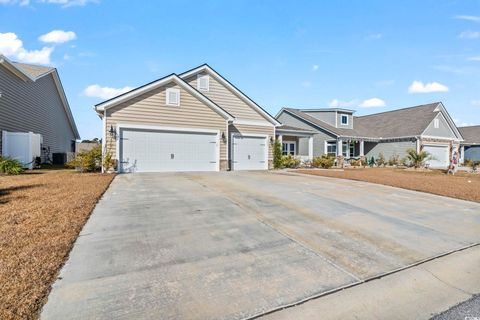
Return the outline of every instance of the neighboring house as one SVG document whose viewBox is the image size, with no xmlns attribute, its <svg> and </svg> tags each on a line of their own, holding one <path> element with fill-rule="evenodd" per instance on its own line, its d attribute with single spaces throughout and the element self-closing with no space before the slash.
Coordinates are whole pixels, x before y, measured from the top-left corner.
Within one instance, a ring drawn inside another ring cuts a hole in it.
<svg viewBox="0 0 480 320">
<path fill-rule="evenodd" d="M 325 154 L 347 158 L 373 157 L 377 159 L 379 155 L 383 154 L 386 160 L 395 156 L 401 158 L 405 157 L 408 149 L 424 150 L 430 153 L 432 157 L 428 162 L 432 168 L 446 168 L 449 164 L 453 151 L 457 151 L 463 138 L 450 116 L 441 102 L 430 104 L 401 109 L 358 117 L 353 115 L 354 111 L 340 108 L 310 109 L 303 109 L 283 108 L 276 117 L 282 124 L 315 131 L 313 139 L 299 138 L 288 142 L 295 144 L 294 148 L 297 154 L 307 154 L 309 146 L 313 144 L 313 155 L 317 156 Z M 285 137 L 277 133 L 278 138 L 284 141 Z M 282 146 L 287 149 L 287 142 Z"/>
<path fill-rule="evenodd" d="M 279 125 L 278 121 L 237 88 L 206 64 L 180 74 L 172 74 L 96 105 L 95 110 L 103 121 L 103 154 L 109 153 L 117 162 L 117 171 L 122 172 L 201 171 L 238 170 L 264 170 L 272 167 L 272 149 L 275 136 L 275 126 Z"/>
<path fill-rule="evenodd" d="M 464 139 L 464 140 L 461 144 L 461 162 L 467 160 L 480 161 L 480 125 L 473 126 L 461 127 L 458 128 Z"/>
<path fill-rule="evenodd" d="M 0 133 L 0 156 L 6 148 L 10 133 L 26 133 L 30 132 L 41 135 L 41 155 L 44 161 L 52 158 L 53 153 L 61 155 L 57 158 L 64 158 L 69 153 L 75 151 L 75 141 L 80 138 L 72 115 L 58 74 L 55 68 L 12 62 L 0 53 Z"/>
</svg>

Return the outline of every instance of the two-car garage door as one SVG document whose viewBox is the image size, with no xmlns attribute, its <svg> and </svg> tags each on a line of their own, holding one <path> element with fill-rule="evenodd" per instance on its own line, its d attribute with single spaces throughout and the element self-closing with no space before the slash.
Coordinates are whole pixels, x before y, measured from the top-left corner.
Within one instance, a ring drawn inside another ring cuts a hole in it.
<svg viewBox="0 0 480 320">
<path fill-rule="evenodd" d="M 184 171 L 218 171 L 218 157 L 219 153 L 218 146 L 218 134 L 214 133 L 179 131 L 168 131 L 133 129 L 125 128 L 120 130 L 120 138 L 119 142 L 120 154 L 120 172 L 161 172 Z"/>
</svg>

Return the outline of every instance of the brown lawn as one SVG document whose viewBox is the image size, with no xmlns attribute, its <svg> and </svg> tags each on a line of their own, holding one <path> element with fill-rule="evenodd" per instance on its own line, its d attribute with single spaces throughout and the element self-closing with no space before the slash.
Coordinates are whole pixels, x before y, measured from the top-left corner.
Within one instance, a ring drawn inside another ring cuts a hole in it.
<svg viewBox="0 0 480 320">
<path fill-rule="evenodd" d="M 447 175 L 440 170 L 419 171 L 391 168 L 355 168 L 353 169 L 346 169 L 342 171 L 332 170 L 296 170 L 296 172 L 315 175 L 338 178 L 356 180 L 369 182 L 413 190 L 431 193 L 444 196 L 473 201 L 480 202 L 480 175 L 468 173 L 458 172 L 455 176 Z"/>
<path fill-rule="evenodd" d="M 74 242 L 93 208 L 114 177 L 113 175 L 90 173 L 80 173 L 64 170 L 62 171 L 36 171 L 16 176 L 0 176 L 0 319 L 30 319 L 38 317 L 38 312 L 43 304 L 59 269 L 65 261 Z"/>
</svg>

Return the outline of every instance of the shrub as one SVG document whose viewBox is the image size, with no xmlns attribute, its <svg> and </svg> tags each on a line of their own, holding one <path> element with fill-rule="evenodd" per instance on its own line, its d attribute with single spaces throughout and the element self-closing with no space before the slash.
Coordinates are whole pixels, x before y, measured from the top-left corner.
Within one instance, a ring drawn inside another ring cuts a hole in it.
<svg viewBox="0 0 480 320">
<path fill-rule="evenodd" d="M 363 165 L 363 161 L 360 159 L 351 159 L 350 161 L 350 165 L 354 167 L 361 167 Z"/>
<path fill-rule="evenodd" d="M 480 161 L 466 160 L 465 159 L 464 165 L 473 169 L 471 170 L 475 173 L 480 165 Z"/>
<path fill-rule="evenodd" d="M 277 140 L 274 142 L 273 149 L 273 164 L 275 169 L 278 169 L 282 167 L 282 143 L 281 145 L 280 141 Z"/>
<path fill-rule="evenodd" d="M 368 162 L 368 164 L 371 168 L 372 167 L 375 165 L 375 158 L 372 156 Z"/>
<path fill-rule="evenodd" d="M 86 172 L 84 171 L 90 172 L 98 170 L 101 168 L 102 158 L 102 154 L 101 145 L 95 147 L 88 151 L 80 152 L 76 154 L 75 158 L 67 163 L 66 166 L 74 168 L 78 168 L 82 172 Z"/>
<path fill-rule="evenodd" d="M 23 172 L 24 170 L 22 163 L 19 160 L 7 157 L 1 157 L 0 155 L 0 171 L 1 173 L 12 174 L 19 174 Z"/>
<path fill-rule="evenodd" d="M 429 158 L 430 154 L 428 152 L 424 151 L 417 152 L 415 149 L 408 149 L 407 152 L 407 158 L 410 164 L 411 165 L 416 169 L 421 167 L 424 166 L 425 162 L 426 159 Z"/>
<path fill-rule="evenodd" d="M 385 166 L 386 164 L 385 158 L 383 154 L 384 153 L 379 153 L 378 157 L 376 161 L 376 165 L 379 167 L 381 166 Z"/>
<path fill-rule="evenodd" d="M 399 165 L 400 161 L 399 159 L 399 155 L 398 154 L 393 154 L 389 159 L 388 161 L 388 165 L 391 166 L 395 166 Z"/>
<path fill-rule="evenodd" d="M 334 164 L 335 162 L 335 157 L 326 155 L 321 155 L 323 156 L 318 156 L 313 158 L 312 163 L 313 166 L 318 168 L 318 167 L 322 168 L 327 169 L 331 168 Z"/>
<path fill-rule="evenodd" d="M 300 164 L 300 160 L 291 155 L 281 156 L 281 167 L 284 168 L 297 168 Z"/>
<path fill-rule="evenodd" d="M 110 152 L 106 152 L 106 153 L 103 159 L 103 166 L 105 171 L 107 171 L 111 168 L 114 168 L 115 166 L 115 159 L 112 159 L 112 156 Z"/>
</svg>

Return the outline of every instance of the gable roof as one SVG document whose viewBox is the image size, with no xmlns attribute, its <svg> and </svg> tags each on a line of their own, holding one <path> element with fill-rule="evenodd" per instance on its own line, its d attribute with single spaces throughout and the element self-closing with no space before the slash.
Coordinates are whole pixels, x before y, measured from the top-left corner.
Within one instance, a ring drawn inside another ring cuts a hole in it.
<svg viewBox="0 0 480 320">
<path fill-rule="evenodd" d="M 378 113 L 364 116 L 353 117 L 353 129 L 337 128 L 298 109 L 286 108 L 282 109 L 280 113 L 285 111 L 297 117 L 338 137 L 364 138 L 379 139 L 399 138 L 420 136 L 439 113 L 442 113 L 457 137 L 461 140 L 462 137 L 441 102 L 433 103 Z"/>
<path fill-rule="evenodd" d="M 81 139 L 73 117 L 69 104 L 56 68 L 36 65 L 30 64 L 20 63 L 11 61 L 6 57 L 0 53 L 0 65 L 1 65 L 24 81 L 28 81 L 35 82 L 39 79 L 51 74 L 66 114 L 70 125 L 76 139 Z"/>
<path fill-rule="evenodd" d="M 375 137 L 370 135 L 365 135 L 364 130 L 359 130 L 354 122 L 354 129 L 337 128 L 333 126 L 298 109 L 290 108 L 283 108 L 279 113 L 277 117 L 283 112 L 286 112 L 295 117 L 305 121 L 312 126 L 327 132 L 335 136 L 340 137 L 370 138 Z"/>
<path fill-rule="evenodd" d="M 95 110 L 101 118 L 103 116 L 102 112 L 107 109 L 116 106 L 120 104 L 152 90 L 173 82 L 188 92 L 216 112 L 225 119 L 229 121 L 233 121 L 234 117 L 222 108 L 184 81 L 177 74 L 172 74 L 151 82 L 127 92 L 102 102 L 94 106 Z"/>
<path fill-rule="evenodd" d="M 480 125 L 474 125 L 476 126 L 472 126 L 460 127 L 458 128 L 464 139 L 464 143 L 463 141 L 462 144 L 469 144 L 474 145 L 472 144 L 478 145 L 476 144 L 480 145 Z"/>
<path fill-rule="evenodd" d="M 205 72 L 212 76 L 219 82 L 224 86 L 230 90 L 237 96 L 271 123 L 276 126 L 281 124 L 271 115 L 261 107 L 235 86 L 207 64 L 204 64 L 180 74 L 179 76 L 183 79 L 187 78 L 198 73 Z"/>
</svg>

